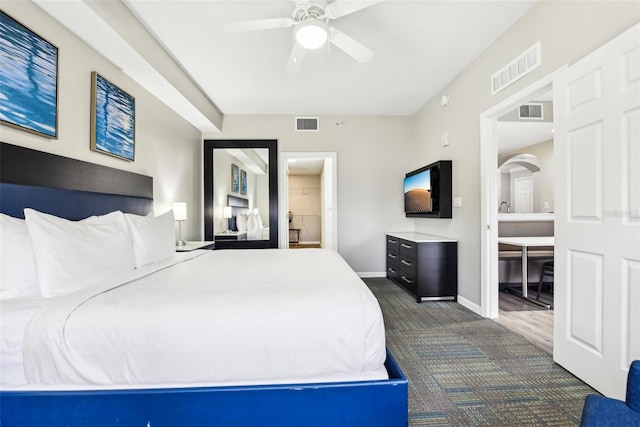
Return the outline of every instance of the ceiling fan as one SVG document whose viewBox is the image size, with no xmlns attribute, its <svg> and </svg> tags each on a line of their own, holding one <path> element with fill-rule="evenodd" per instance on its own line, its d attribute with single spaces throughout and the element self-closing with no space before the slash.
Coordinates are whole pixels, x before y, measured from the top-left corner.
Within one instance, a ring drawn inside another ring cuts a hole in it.
<svg viewBox="0 0 640 427">
<path fill-rule="evenodd" d="M 293 28 L 294 43 L 285 69 L 285 73 L 296 73 L 300 68 L 307 49 L 316 49 L 328 42 L 340 49 L 360 63 L 366 63 L 374 56 L 373 51 L 336 28 L 329 25 L 330 21 L 337 19 L 379 3 L 385 0 L 339 0 L 329 3 L 325 0 L 316 0 L 308 1 L 294 0 L 294 9 L 292 18 L 279 18 L 234 22 L 225 25 L 225 30 L 230 33 L 246 32 L 285 28 Z"/>
</svg>

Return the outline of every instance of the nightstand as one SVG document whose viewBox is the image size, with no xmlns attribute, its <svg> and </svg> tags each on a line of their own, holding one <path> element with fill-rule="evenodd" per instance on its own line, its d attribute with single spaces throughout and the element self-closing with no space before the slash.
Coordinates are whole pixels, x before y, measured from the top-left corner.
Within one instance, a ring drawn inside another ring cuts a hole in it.
<svg viewBox="0 0 640 427">
<path fill-rule="evenodd" d="M 199 249 L 207 249 L 211 250 L 215 249 L 215 242 L 211 241 L 189 241 L 184 245 L 180 246 L 176 245 L 176 252 L 188 252 Z"/>
<path fill-rule="evenodd" d="M 215 234 L 214 239 L 219 241 L 222 240 L 230 241 L 239 240 L 247 240 L 247 233 L 245 232 L 233 231 L 228 231 L 223 233 L 217 234 Z"/>
</svg>

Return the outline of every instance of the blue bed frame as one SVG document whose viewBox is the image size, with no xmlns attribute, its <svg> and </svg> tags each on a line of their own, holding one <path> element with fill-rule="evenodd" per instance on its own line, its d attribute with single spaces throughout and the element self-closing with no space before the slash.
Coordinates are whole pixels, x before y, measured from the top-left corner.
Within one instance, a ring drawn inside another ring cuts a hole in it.
<svg viewBox="0 0 640 427">
<path fill-rule="evenodd" d="M 52 391 L 0 391 L 0 426 L 22 426 L 129 425 L 154 427 L 163 426 L 331 426 L 406 427 L 408 423 L 408 382 L 391 354 L 387 351 L 386 368 L 389 375 L 388 380 L 329 383 L 223 387 L 198 387 L 130 390 Z M 29 207 L 70 219 L 77 219 L 118 210 L 145 215 L 153 209 L 153 180 L 149 177 L 24 148 L 0 142 L 0 212 L 23 218 L 22 209 Z"/>
</svg>

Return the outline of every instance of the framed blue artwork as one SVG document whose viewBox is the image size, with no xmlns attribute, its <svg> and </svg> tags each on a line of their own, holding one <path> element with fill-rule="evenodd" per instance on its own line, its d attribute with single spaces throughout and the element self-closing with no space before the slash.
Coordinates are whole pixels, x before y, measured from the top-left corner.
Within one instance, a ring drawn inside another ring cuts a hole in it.
<svg viewBox="0 0 640 427">
<path fill-rule="evenodd" d="M 130 95 L 112 83 L 96 72 L 92 72 L 91 111 L 91 146 L 92 150 L 130 161 L 134 161 L 135 147 L 135 99 Z"/>
<path fill-rule="evenodd" d="M 241 180 L 240 178 L 241 186 L 241 194 L 246 195 L 247 193 L 247 173 L 245 170 L 241 170 Z"/>
<path fill-rule="evenodd" d="M 57 139 L 57 116 L 58 48 L 53 45 L 5 13 L 0 10 L 0 57 L 2 63 L 0 67 L 0 81 L 2 85 L 2 96 L 0 96 L 0 122 L 9 126 L 53 139 Z"/>
<path fill-rule="evenodd" d="M 232 180 L 232 186 L 231 191 L 235 193 L 238 193 L 240 188 L 239 167 L 235 164 L 231 164 L 232 168 L 231 170 L 232 174 L 231 178 Z"/>
</svg>

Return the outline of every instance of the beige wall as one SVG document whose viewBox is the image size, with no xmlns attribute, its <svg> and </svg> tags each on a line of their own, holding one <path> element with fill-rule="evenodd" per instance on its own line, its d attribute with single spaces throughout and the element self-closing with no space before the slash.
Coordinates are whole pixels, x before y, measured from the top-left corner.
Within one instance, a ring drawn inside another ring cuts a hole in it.
<svg viewBox="0 0 640 427">
<path fill-rule="evenodd" d="M 354 270 L 360 273 L 385 273 L 385 248 L 384 232 L 413 230 L 413 221 L 404 218 L 402 180 L 409 166 L 413 148 L 412 117 L 394 117 L 320 116 L 320 132 L 294 132 L 294 116 L 250 116 L 228 115 L 224 118 L 222 133 L 205 134 L 205 139 L 277 139 L 279 152 L 337 152 L 338 198 L 338 250 Z M 335 121 L 344 121 L 343 125 L 336 126 Z"/>
<path fill-rule="evenodd" d="M 59 48 L 58 116 L 58 140 L 52 140 L 5 126 L 0 126 L 0 139 L 4 142 L 116 168 L 153 176 L 155 207 L 157 213 L 169 210 L 173 201 L 183 201 L 188 203 L 188 220 L 183 227 L 183 238 L 200 240 L 202 231 L 201 132 L 187 122 L 125 75 L 120 70 L 29 1 L 6 1 L 1 4 L 5 12 Z M 90 73 L 95 70 L 136 99 L 136 131 L 135 162 L 128 162 L 91 151 L 89 142 L 90 128 Z"/>
<path fill-rule="evenodd" d="M 637 2 L 542 1 L 537 4 L 449 84 L 415 116 L 416 153 L 412 161 L 414 168 L 441 159 L 453 159 L 453 194 L 463 198 L 463 207 L 454 209 L 451 220 L 416 219 L 416 230 L 459 239 L 459 294 L 472 304 L 480 304 L 480 287 L 481 233 L 484 227 L 481 223 L 480 177 L 480 114 L 489 108 L 566 64 L 573 63 L 640 21 L 640 9 Z M 490 78 L 497 71 L 539 40 L 541 44 L 542 63 L 540 67 L 498 94 L 491 96 Z M 440 143 L 442 132 L 449 132 L 450 146 L 443 148 Z M 447 93 L 450 98 L 449 105 L 444 108 L 439 105 L 440 95 Z"/>
</svg>

